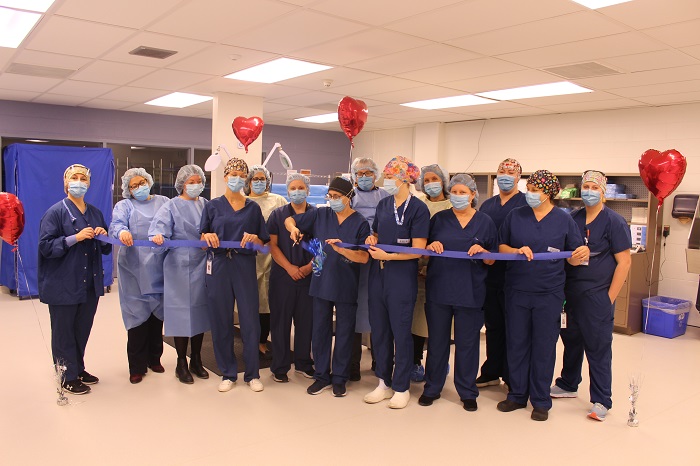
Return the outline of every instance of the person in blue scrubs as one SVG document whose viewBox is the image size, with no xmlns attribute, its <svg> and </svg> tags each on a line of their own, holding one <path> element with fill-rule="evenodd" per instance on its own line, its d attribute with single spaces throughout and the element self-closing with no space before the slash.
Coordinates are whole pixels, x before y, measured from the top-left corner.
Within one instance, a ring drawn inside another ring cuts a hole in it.
<svg viewBox="0 0 700 466">
<path fill-rule="evenodd" d="M 122 176 L 122 194 L 124 198 L 115 205 L 109 230 L 110 236 L 121 241 L 123 245 L 118 251 L 118 284 L 120 305 L 124 324 L 127 330 L 127 353 L 130 375 L 129 379 L 132 384 L 140 383 L 148 368 L 157 373 L 163 373 L 164 369 L 160 361 L 163 351 L 163 267 L 164 251 L 156 248 L 132 247 L 135 240 L 147 240 L 149 228 L 157 210 L 168 201 L 167 197 L 149 193 L 154 182 L 150 174 L 143 168 L 130 168 Z"/>
<path fill-rule="evenodd" d="M 50 207 L 42 217 L 39 230 L 38 287 L 40 302 L 48 304 L 51 323 L 51 343 L 54 363 L 65 366 L 63 387 L 67 392 L 78 395 L 90 393 L 90 385 L 98 383 L 99 379 L 85 370 L 84 356 L 100 296 L 104 295 L 104 278 L 102 256 L 110 254 L 112 249 L 111 245 L 97 241 L 94 236 L 107 234 L 103 213 L 97 208 L 85 202 L 84 197 L 90 185 L 91 171 L 83 165 L 75 164 L 67 168 L 64 173 L 64 187 L 67 197 Z"/>
<path fill-rule="evenodd" d="M 209 375 L 202 365 L 201 352 L 204 332 L 210 330 L 204 279 L 206 255 L 202 249 L 192 247 L 168 248 L 163 262 L 164 278 L 164 335 L 173 337 L 177 355 L 176 376 L 180 382 L 187 384 L 195 383 L 192 374 L 202 379 L 207 379 Z M 148 238 L 159 246 L 166 240 L 183 240 L 198 241 L 201 237 L 199 229 L 203 210 L 208 201 L 200 196 L 206 183 L 205 174 L 198 165 L 185 165 L 178 171 L 174 187 L 180 195 L 165 202 L 155 214 L 148 231 Z M 188 342 L 190 343 L 190 364 L 188 369 L 186 357 Z"/>
<path fill-rule="evenodd" d="M 224 168 L 225 194 L 211 201 L 205 206 L 200 227 L 202 238 L 209 246 L 205 279 L 208 306 L 207 310 L 211 326 L 214 351 L 217 364 L 222 374 L 222 380 L 218 388 L 218 392 L 226 392 L 232 389 L 237 379 L 238 371 L 237 361 L 233 350 L 234 340 L 234 304 L 237 304 L 245 367 L 244 380 L 255 393 L 264 390 L 259 374 L 258 342 L 260 333 L 260 323 L 258 315 L 258 294 L 256 274 L 256 251 L 244 247 L 249 243 L 261 246 L 270 241 L 264 219 L 259 205 L 241 193 L 249 170 L 245 160 L 231 157 Z M 220 247 L 220 241 L 240 241 L 241 248 L 226 249 Z"/>
<path fill-rule="evenodd" d="M 333 395 L 340 398 L 346 395 L 346 383 L 349 377 L 352 343 L 355 331 L 359 275 L 360 271 L 359 265 L 370 260 L 367 251 L 341 247 L 335 244 L 341 242 L 356 245 L 362 244 L 370 234 L 369 225 L 364 217 L 349 206 L 354 192 L 352 182 L 338 176 L 330 182 L 327 197 L 330 207 L 322 207 L 289 217 L 284 222 L 285 227 L 290 233 L 290 238 L 296 243 L 305 238 L 315 238 L 323 244 L 323 251 L 326 255 L 321 270 L 313 273 L 309 292 L 313 299 L 313 317 L 312 346 L 315 363 L 315 382 L 307 388 L 307 394 L 316 395 L 332 387 Z M 335 346 L 332 353 L 332 376 L 331 371 L 331 351 L 333 335 L 333 311 L 335 307 Z"/>
<path fill-rule="evenodd" d="M 565 289 L 567 321 L 567 327 L 561 330 L 561 338 L 564 345 L 563 367 L 560 376 L 550 390 L 551 398 L 572 398 L 577 396 L 577 390 L 580 383 L 584 351 L 588 361 L 590 381 L 590 400 L 592 406 L 588 413 L 589 418 L 600 421 L 605 421 L 608 410 L 612 408 L 612 335 L 614 323 L 615 300 L 623 285 L 631 265 L 631 237 L 629 228 L 624 217 L 604 206 L 607 178 L 601 171 L 590 170 L 583 173 L 581 184 L 581 196 L 586 208 L 575 211 L 572 216 L 591 251 L 588 266 L 574 267 L 566 265 L 567 277 Z"/>
<path fill-rule="evenodd" d="M 388 192 L 376 186 L 376 182 L 379 175 L 379 170 L 375 162 L 370 158 L 361 157 L 354 160 L 351 166 L 352 179 L 355 186 L 355 195 L 351 201 L 351 207 L 366 218 L 371 228 L 379 201 L 389 196 Z M 355 334 L 353 342 L 352 357 L 349 381 L 361 381 L 360 365 L 362 353 L 362 341 L 363 335 L 371 331 L 369 319 L 369 277 L 370 263 L 360 264 L 360 279 L 358 293 L 358 304 Z M 372 371 L 376 363 L 372 355 Z"/>
<path fill-rule="evenodd" d="M 506 261 L 497 261 L 494 265 L 488 268 L 486 283 L 487 291 L 484 303 L 484 313 L 486 332 L 486 359 L 481 367 L 481 374 L 476 381 L 477 387 L 499 386 L 502 379 L 505 384 L 509 385 L 506 345 L 505 300 L 504 288 L 505 282 Z M 479 210 L 488 215 L 499 230 L 508 212 L 518 207 L 526 206 L 525 194 L 519 191 L 518 186 L 522 172 L 522 167 L 518 161 L 508 157 L 500 163 L 498 167 L 496 181 L 499 191 L 498 195 L 491 197 L 483 202 Z"/>
<path fill-rule="evenodd" d="M 409 387 L 413 356 L 413 345 L 411 326 L 417 293 L 418 259 L 422 254 L 389 253 L 379 248 L 376 244 L 421 248 L 425 248 L 429 232 L 430 216 L 427 206 L 411 194 L 410 185 L 415 183 L 420 174 L 418 167 L 405 157 L 398 156 L 391 159 L 384 169 L 384 188 L 391 196 L 380 201 L 373 224 L 373 235 L 367 238 L 366 244 L 370 245 L 370 253 L 373 259 L 370 272 L 370 321 L 372 329 L 372 343 L 376 360 L 376 374 L 379 379 L 378 387 L 363 398 L 366 403 L 377 403 L 390 398 L 389 408 L 400 409 L 406 407 L 410 399 Z"/>
<path fill-rule="evenodd" d="M 499 231 L 499 253 L 523 254 L 527 260 L 509 261 L 507 265 L 505 286 L 507 354 L 509 371 L 510 389 L 506 399 L 497 404 L 498 411 L 507 412 L 525 408 L 529 398 L 533 408 L 531 419 L 538 421 L 547 421 L 551 402 L 549 391 L 554 369 L 557 342 L 560 328 L 560 318 L 564 302 L 564 287 L 566 276 L 563 260 L 544 260 L 532 261 L 534 253 L 573 251 L 572 256 L 565 260 L 576 267 L 588 258 L 589 250 L 584 244 L 578 227 L 569 214 L 553 205 L 553 200 L 560 190 L 560 185 L 556 176 L 546 170 L 538 170 L 528 177 L 526 199 L 528 206 L 514 209 L 506 217 Z"/>
<path fill-rule="evenodd" d="M 284 383 L 289 381 L 287 373 L 291 368 L 292 357 L 290 345 L 292 320 L 294 324 L 294 364 L 296 372 L 307 378 L 313 378 L 314 372 L 311 351 L 313 308 L 313 299 L 309 294 L 312 270 L 312 254 L 299 246 L 295 246 L 285 229 L 284 222 L 287 218 L 317 209 L 306 202 L 309 191 L 310 181 L 309 177 L 294 172 L 287 177 L 286 186 L 291 203 L 275 209 L 267 220 L 267 227 L 270 238 L 270 254 L 273 260 L 270 276 L 269 291 L 272 349 L 272 362 L 270 367 L 274 381 Z"/>
<path fill-rule="evenodd" d="M 451 329 L 454 321 L 454 383 L 465 410 L 476 411 L 479 392 L 476 386 L 476 377 L 479 366 L 480 331 L 484 321 L 484 313 L 482 308 L 486 293 L 485 282 L 488 269 L 495 261 L 446 258 L 433 256 L 429 258 L 426 288 L 426 315 L 429 334 L 426 367 L 426 383 L 418 404 L 429 407 L 440 395 L 445 383 L 449 361 Z M 441 211 L 432 217 L 428 249 L 441 255 L 445 251 L 467 251 L 469 255 L 498 250 L 498 234 L 494 223 L 487 215 L 475 210 L 479 194 L 475 180 L 469 174 L 457 174 L 448 182 L 452 209 Z"/>
</svg>

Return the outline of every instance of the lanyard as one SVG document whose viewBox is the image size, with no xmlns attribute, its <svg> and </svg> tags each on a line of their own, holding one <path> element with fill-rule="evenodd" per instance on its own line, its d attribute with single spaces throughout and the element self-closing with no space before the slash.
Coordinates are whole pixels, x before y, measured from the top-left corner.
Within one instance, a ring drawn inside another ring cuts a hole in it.
<svg viewBox="0 0 700 466">
<path fill-rule="evenodd" d="M 405 202 L 405 206 L 400 220 L 399 220 L 397 207 L 396 203 L 396 199 L 394 196 L 394 205 L 393 203 L 396 224 L 400 226 L 402 226 L 404 222 L 405 214 L 405 213 L 408 208 L 410 200 L 412 196 L 410 192 Z"/>
</svg>

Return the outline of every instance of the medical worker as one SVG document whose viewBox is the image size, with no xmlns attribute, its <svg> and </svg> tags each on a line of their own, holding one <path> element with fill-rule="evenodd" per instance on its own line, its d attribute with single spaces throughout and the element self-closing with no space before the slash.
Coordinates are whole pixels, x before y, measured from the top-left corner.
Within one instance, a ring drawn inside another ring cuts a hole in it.
<svg viewBox="0 0 700 466">
<path fill-rule="evenodd" d="M 426 288 L 427 258 L 420 258 L 419 262 L 418 287 L 416 303 L 413 314 L 412 333 L 414 353 L 411 374 L 411 382 L 424 382 L 425 370 L 422 364 L 425 342 L 428 335 L 428 329 L 425 312 L 426 296 Z M 447 174 L 436 164 L 421 167 L 421 174 L 416 183 L 417 189 L 423 192 L 424 196 L 416 196 L 425 202 L 430 212 L 431 219 L 438 212 L 451 208 L 452 204 L 449 199 L 448 180 Z"/>
<path fill-rule="evenodd" d="M 211 201 L 205 206 L 200 227 L 202 238 L 213 249 L 208 250 L 205 282 L 214 351 L 217 364 L 222 373 L 222 380 L 218 388 L 218 392 L 226 392 L 232 389 L 238 377 L 238 368 L 234 350 L 234 304 L 237 304 L 245 367 L 244 380 L 255 393 L 265 389 L 259 377 L 259 360 L 257 347 L 260 331 L 260 322 L 258 316 L 258 294 L 255 270 L 256 250 L 244 247 L 249 243 L 261 246 L 270 241 L 259 205 L 243 195 L 241 191 L 249 172 L 246 161 L 231 157 L 224 168 L 225 194 Z M 220 248 L 220 241 L 240 241 L 241 248 Z"/>
<path fill-rule="evenodd" d="M 430 214 L 426 205 L 411 194 L 410 185 L 415 183 L 420 174 L 418 167 L 405 157 L 398 156 L 391 159 L 384 169 L 384 188 L 391 196 L 380 201 L 373 224 L 373 235 L 367 238 L 366 244 L 370 245 L 370 253 L 373 259 L 370 272 L 370 322 L 372 329 L 372 343 L 376 360 L 376 374 L 379 379 L 378 387 L 363 398 L 366 403 L 377 403 L 390 398 L 389 407 L 399 409 L 406 407 L 410 399 L 409 387 L 413 356 L 413 346 L 411 327 L 417 292 L 418 260 L 422 254 L 389 253 L 379 248 L 376 244 L 421 248 L 425 248 L 429 232 Z"/>
<path fill-rule="evenodd" d="M 553 374 L 564 299 L 564 287 L 566 276 L 563 260 L 532 260 L 534 253 L 573 251 L 572 256 L 565 260 L 576 267 L 588 258 L 589 250 L 584 244 L 579 229 L 570 215 L 553 204 L 553 200 L 560 190 L 560 185 L 556 176 L 546 170 L 538 170 L 528 177 L 526 199 L 528 206 L 514 209 L 506 217 L 499 231 L 499 252 L 524 255 L 527 260 L 508 261 L 506 272 L 505 288 L 507 351 L 510 387 L 507 399 L 498 403 L 498 411 L 507 412 L 525 408 L 529 398 L 533 408 L 531 419 L 538 421 L 546 421 L 552 404 L 549 391 Z"/>
<path fill-rule="evenodd" d="M 317 209 L 306 202 L 309 191 L 310 179 L 298 173 L 294 173 L 287 176 L 286 185 L 291 202 L 274 210 L 267 221 L 267 227 L 270 238 L 270 254 L 273 259 L 270 276 L 269 296 L 272 346 L 272 362 L 270 367 L 274 381 L 282 383 L 288 382 L 287 372 L 291 369 L 292 358 L 290 345 L 292 320 L 294 323 L 294 364 L 296 372 L 307 378 L 313 378 L 314 372 L 311 351 L 313 307 L 313 299 L 309 293 L 312 270 L 312 255 L 302 247 L 293 243 L 284 226 L 284 221 L 289 217 Z"/>
<path fill-rule="evenodd" d="M 389 197 L 389 193 L 375 185 L 379 176 L 379 170 L 376 164 L 371 158 L 361 157 L 354 160 L 351 166 L 351 172 L 352 180 L 355 186 L 355 195 L 351 201 L 351 207 L 366 218 L 371 228 L 379 201 L 384 198 Z M 349 381 L 359 381 L 361 378 L 360 365 L 362 353 L 362 333 L 370 333 L 368 290 L 369 271 L 370 266 L 369 262 L 360 265 L 360 277 L 358 293 L 358 303 L 355 334 L 353 342 L 352 357 Z M 372 371 L 376 364 L 372 356 Z"/>
<path fill-rule="evenodd" d="M 163 263 L 164 279 L 164 335 L 173 337 L 177 355 L 176 376 L 180 382 L 187 384 L 195 383 L 192 374 L 202 379 L 207 379 L 209 375 L 202 365 L 201 352 L 203 333 L 211 329 L 207 313 L 207 302 L 204 283 L 206 254 L 200 247 L 175 247 L 167 250 Z M 198 165 L 185 165 L 178 171 L 174 186 L 179 195 L 164 203 L 157 212 L 151 223 L 148 233 L 149 239 L 159 246 L 166 240 L 182 240 L 199 241 L 201 237 L 199 229 L 203 210 L 208 201 L 200 196 L 206 183 L 205 174 Z M 186 357 L 188 340 L 190 344 L 190 364 L 188 369 Z"/>
<path fill-rule="evenodd" d="M 477 387 L 481 388 L 500 385 L 502 377 L 504 384 L 509 385 L 506 346 L 505 302 L 504 287 L 505 281 L 506 261 L 497 261 L 494 265 L 488 268 L 486 283 L 487 291 L 484 303 L 484 313 L 486 332 L 486 359 L 481 368 L 481 374 L 476 381 Z M 518 188 L 518 183 L 522 174 L 522 168 L 519 162 L 511 158 L 507 158 L 500 163 L 497 170 L 496 183 L 498 187 L 498 194 L 485 200 L 480 207 L 480 212 L 487 214 L 493 221 L 498 230 L 508 213 L 518 207 L 526 206 L 525 194 L 520 192 Z"/>
<path fill-rule="evenodd" d="M 63 174 L 64 191 L 68 196 L 50 207 L 42 217 L 39 228 L 38 283 L 39 298 L 42 303 L 48 304 L 51 324 L 51 343 L 54 363 L 65 366 L 63 387 L 67 392 L 78 395 L 90 393 L 90 385 L 98 383 L 99 379 L 85 370 L 84 357 L 99 299 L 104 293 L 102 255 L 108 255 L 113 247 L 95 239 L 95 235 L 107 235 L 107 226 L 99 209 L 85 202 L 84 197 L 90 186 L 91 172 L 86 166 L 76 164 L 68 167 Z"/>
<path fill-rule="evenodd" d="M 248 196 L 260 206 L 265 221 L 267 221 L 271 213 L 276 209 L 287 204 L 286 199 L 282 196 L 270 192 L 272 181 L 272 176 L 268 169 L 260 165 L 253 165 L 247 175 L 244 192 Z M 259 296 L 259 319 L 260 325 L 259 348 L 260 356 L 270 360 L 267 343 L 270 332 L 270 313 L 268 293 L 272 259 L 271 254 L 257 254 L 256 259 L 257 284 Z"/>
<path fill-rule="evenodd" d="M 426 289 L 426 314 L 429 334 L 426 367 L 426 383 L 418 404 L 429 407 L 440 395 L 445 383 L 449 363 L 451 330 L 454 322 L 454 383 L 465 410 L 476 411 L 479 392 L 476 386 L 476 378 L 479 366 L 480 331 L 484 321 L 483 304 L 486 293 L 485 283 L 488 266 L 494 264 L 494 260 L 473 260 L 431 256 L 428 265 Z M 441 255 L 445 251 L 464 251 L 471 255 L 479 253 L 496 251 L 498 247 L 498 234 L 494 223 L 487 215 L 475 210 L 479 194 L 475 180 L 469 174 L 458 174 L 453 176 L 448 185 L 453 208 L 439 212 L 432 217 L 428 249 Z"/>
<path fill-rule="evenodd" d="M 567 322 L 566 328 L 561 330 L 561 336 L 564 347 L 563 367 L 560 376 L 550 390 L 551 398 L 576 398 L 581 375 L 584 352 L 588 361 L 590 381 L 590 400 L 593 404 L 588 413 L 589 418 L 603 422 L 612 406 L 611 392 L 612 376 L 612 335 L 614 323 L 615 301 L 627 277 L 631 264 L 631 237 L 629 228 L 624 218 L 604 205 L 607 178 L 601 171 L 590 170 L 583 173 L 581 183 L 581 196 L 586 208 L 575 211 L 572 216 L 591 251 L 588 266 L 573 267 L 566 265 L 567 277 L 565 289 Z"/>
<path fill-rule="evenodd" d="M 123 244 L 118 253 L 118 277 L 119 297 L 122 316 L 127 332 L 127 353 L 129 366 L 130 382 L 134 384 L 141 382 L 149 367 L 155 373 L 163 373 L 164 369 L 160 361 L 163 351 L 163 268 L 164 250 L 155 248 L 133 247 L 134 240 L 147 240 L 149 227 L 158 209 L 168 201 L 167 197 L 150 193 L 154 180 L 144 168 L 132 168 L 127 170 L 121 178 L 123 199 L 115 205 L 109 230 L 110 236 L 120 240 Z"/>
<path fill-rule="evenodd" d="M 293 242 L 306 241 L 314 237 L 322 243 L 325 256 L 321 270 L 313 274 L 310 287 L 310 294 L 313 298 L 313 317 L 312 346 L 315 363 L 315 382 L 306 390 L 309 395 L 316 395 L 331 387 L 334 397 L 346 396 L 346 383 L 349 376 L 353 337 L 355 332 L 359 273 L 359 265 L 370 260 L 367 251 L 340 247 L 335 244 L 341 242 L 357 245 L 363 243 L 370 233 L 369 225 L 364 217 L 349 206 L 354 192 L 352 182 L 338 176 L 330 182 L 327 197 L 330 207 L 322 207 L 289 217 L 283 222 Z M 333 311 L 335 307 L 335 346 L 331 357 L 331 350 L 333 335 Z M 331 376 L 331 358 L 333 372 Z"/>
</svg>

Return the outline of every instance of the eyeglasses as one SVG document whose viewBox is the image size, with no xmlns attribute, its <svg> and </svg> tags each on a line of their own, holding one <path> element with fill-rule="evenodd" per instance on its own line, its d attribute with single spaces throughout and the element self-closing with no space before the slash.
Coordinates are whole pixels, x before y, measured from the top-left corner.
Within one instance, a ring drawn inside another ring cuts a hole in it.
<svg viewBox="0 0 700 466">
<path fill-rule="evenodd" d="M 147 186 L 148 184 L 148 183 L 145 179 L 143 180 L 137 184 L 130 184 L 129 187 L 132 190 L 134 190 L 142 186 Z"/>
<path fill-rule="evenodd" d="M 265 182 L 268 180 L 264 177 L 260 178 L 261 177 L 255 177 L 251 179 L 254 182 Z"/>
<path fill-rule="evenodd" d="M 332 200 L 336 201 L 341 199 L 346 196 L 338 195 L 331 195 L 327 194 L 325 197 L 326 200 Z"/>
<path fill-rule="evenodd" d="M 374 172 L 372 171 L 360 171 L 356 173 L 357 178 L 358 177 L 369 177 L 374 176 Z"/>
</svg>

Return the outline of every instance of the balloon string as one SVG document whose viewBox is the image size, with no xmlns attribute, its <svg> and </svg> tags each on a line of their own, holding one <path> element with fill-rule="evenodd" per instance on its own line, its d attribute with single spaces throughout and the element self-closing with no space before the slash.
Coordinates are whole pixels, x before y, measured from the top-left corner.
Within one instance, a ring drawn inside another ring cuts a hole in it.
<svg viewBox="0 0 700 466">
<path fill-rule="evenodd" d="M 26 273 L 21 256 L 18 250 L 17 252 L 17 256 L 24 275 L 24 279 L 27 289 L 28 295 L 34 311 L 35 317 L 37 321 L 40 331 L 43 343 L 47 352 L 53 361 L 53 356 L 47 345 L 46 339 L 41 322 L 38 315 L 38 311 L 31 293 L 28 282 Z M 16 281 L 19 289 L 19 274 L 17 268 L 16 273 Z"/>
<path fill-rule="evenodd" d="M 351 139 L 350 157 L 349 158 L 348 173 L 352 174 L 351 173 L 351 167 L 353 158 L 353 154 L 354 144 Z"/>
</svg>

